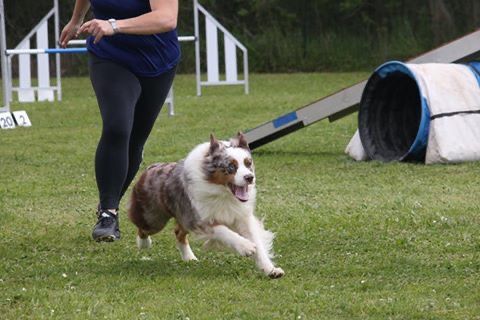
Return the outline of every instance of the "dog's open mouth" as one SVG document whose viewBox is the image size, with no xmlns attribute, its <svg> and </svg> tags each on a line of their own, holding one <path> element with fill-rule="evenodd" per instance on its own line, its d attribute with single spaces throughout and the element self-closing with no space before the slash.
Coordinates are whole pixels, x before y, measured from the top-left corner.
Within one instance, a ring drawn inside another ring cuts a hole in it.
<svg viewBox="0 0 480 320">
<path fill-rule="evenodd" d="M 230 189 L 232 193 L 238 200 L 242 202 L 246 202 L 249 200 L 248 185 L 242 186 L 238 186 L 233 184 L 229 184 Z"/>
</svg>

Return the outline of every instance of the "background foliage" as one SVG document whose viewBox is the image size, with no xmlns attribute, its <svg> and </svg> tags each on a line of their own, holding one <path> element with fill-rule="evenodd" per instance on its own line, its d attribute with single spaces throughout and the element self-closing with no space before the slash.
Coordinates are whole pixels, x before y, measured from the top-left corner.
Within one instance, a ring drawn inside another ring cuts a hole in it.
<svg viewBox="0 0 480 320">
<path fill-rule="evenodd" d="M 249 48 L 250 56 L 250 70 L 256 72 L 336 71 L 355 70 L 368 70 L 382 62 L 389 59 L 404 59 L 415 55 L 477 28 L 480 22 L 480 2 L 475 0 L 298 0 L 202 0 L 201 3 L 222 23 Z M 14 46 L 47 11 L 51 7 L 52 1 L 5 0 L 8 29 L 8 39 L 10 46 Z M 180 1 L 181 8 L 180 12 L 179 33 L 183 35 L 193 34 L 193 24 L 192 1 Z M 78 75 L 85 72 L 85 63 L 77 63 L 81 56 L 65 57 L 64 73 Z M 181 72 L 194 72 L 193 45 L 184 43 Z M 60 0 L 62 26 L 68 21 L 74 4 L 74 0 Z"/>
</svg>

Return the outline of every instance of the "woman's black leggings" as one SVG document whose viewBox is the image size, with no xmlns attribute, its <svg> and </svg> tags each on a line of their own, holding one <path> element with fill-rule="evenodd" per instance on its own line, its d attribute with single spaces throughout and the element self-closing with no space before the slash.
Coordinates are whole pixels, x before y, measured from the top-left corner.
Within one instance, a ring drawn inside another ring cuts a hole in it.
<svg viewBox="0 0 480 320">
<path fill-rule="evenodd" d="M 166 98 L 175 76 L 175 68 L 156 77 L 149 78 L 137 76 L 126 68 L 111 61 L 102 59 L 90 53 L 89 58 L 89 68 L 91 81 L 96 95 L 103 123 L 103 127 L 95 158 L 95 171 L 100 201 L 100 208 L 105 209 L 111 209 L 118 208 L 120 200 L 138 171 L 142 159 L 143 147 Z"/>
</svg>

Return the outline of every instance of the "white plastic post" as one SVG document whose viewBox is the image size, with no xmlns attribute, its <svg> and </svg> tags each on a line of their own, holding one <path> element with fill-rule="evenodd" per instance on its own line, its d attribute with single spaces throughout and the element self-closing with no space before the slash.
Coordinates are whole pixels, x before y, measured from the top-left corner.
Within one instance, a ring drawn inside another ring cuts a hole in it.
<svg viewBox="0 0 480 320">
<path fill-rule="evenodd" d="M 5 51 L 7 49 L 6 44 L 5 18 L 4 13 L 4 1 L 0 0 L 0 53 L 1 69 L 2 81 L 3 101 L 3 105 L 0 105 L 0 112 L 10 112 L 10 106 L 9 89 L 11 85 L 10 82 L 7 57 Z"/>
<path fill-rule="evenodd" d="M 207 74 L 208 82 L 219 82 L 219 69 L 218 46 L 218 37 L 217 28 L 215 24 L 206 16 L 205 22 L 206 20 L 206 31 L 207 63 Z"/>
<path fill-rule="evenodd" d="M 249 74 L 248 69 L 249 71 L 248 58 L 248 52 L 247 50 L 243 50 L 244 66 L 243 64 L 244 76 L 244 90 L 245 94 L 249 95 Z"/>
<path fill-rule="evenodd" d="M 55 55 L 56 71 L 56 84 L 57 96 L 57 100 L 60 101 L 62 100 L 62 96 L 61 75 L 61 57 L 60 53 Z M 54 16 L 55 38 L 55 47 L 59 49 L 59 42 L 60 28 L 59 5 L 58 0 L 54 0 L 54 9 L 55 11 Z"/>
<path fill-rule="evenodd" d="M 174 108 L 174 98 L 173 87 L 173 83 L 172 86 L 171 86 L 165 101 L 164 104 L 166 104 L 168 109 L 168 116 L 173 116 L 175 115 Z"/>
<path fill-rule="evenodd" d="M 234 82 L 238 81 L 237 59 L 236 50 L 236 46 L 234 42 L 230 40 L 230 39 L 225 33 L 224 35 L 224 39 L 225 59 L 225 63 L 226 81 L 229 81 Z"/>
<path fill-rule="evenodd" d="M 35 93 L 32 88 L 31 79 L 31 55 L 19 55 L 18 60 L 19 58 L 19 81 L 18 98 L 19 102 L 35 102 Z M 31 41 L 27 40 L 23 42 L 17 47 L 20 49 L 30 49 L 30 42 Z"/>
<path fill-rule="evenodd" d="M 201 67 L 200 62 L 201 64 L 200 53 L 200 42 L 199 19 L 199 13 L 198 2 L 197 0 L 193 0 L 194 20 L 194 26 L 195 48 L 195 60 L 196 80 L 197 92 L 197 96 L 201 96 Z"/>
<path fill-rule="evenodd" d="M 54 101 L 54 90 L 50 88 L 50 75 L 49 58 L 48 54 L 37 54 L 38 86 L 39 86 L 38 93 L 38 101 Z M 48 48 L 48 21 L 45 21 L 39 28 L 36 33 L 37 48 Z"/>
</svg>

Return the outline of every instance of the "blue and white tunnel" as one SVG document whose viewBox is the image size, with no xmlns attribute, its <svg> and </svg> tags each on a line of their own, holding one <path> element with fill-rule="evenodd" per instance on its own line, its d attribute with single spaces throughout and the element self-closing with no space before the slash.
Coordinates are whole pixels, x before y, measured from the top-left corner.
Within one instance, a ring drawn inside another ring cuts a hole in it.
<svg viewBox="0 0 480 320">
<path fill-rule="evenodd" d="M 365 158 L 386 162 L 393 161 L 417 161 L 429 163 L 442 162 L 459 162 L 480 159 L 480 63 L 460 64 L 407 64 L 393 60 L 378 67 L 368 80 L 361 99 L 358 118 L 359 135 L 365 154 Z"/>
</svg>

